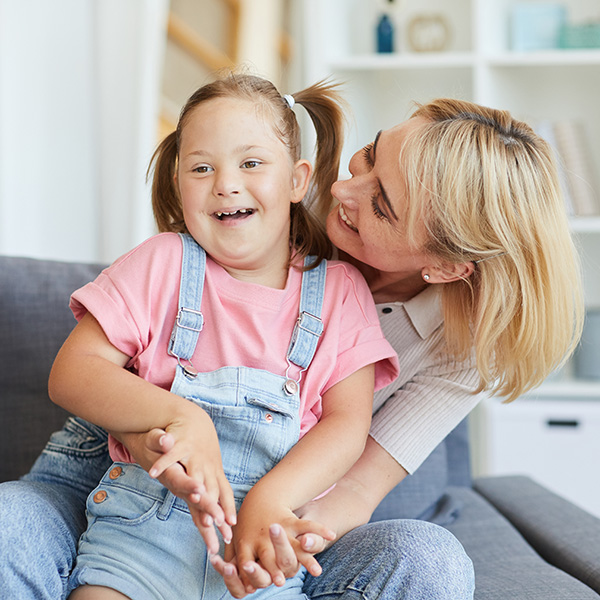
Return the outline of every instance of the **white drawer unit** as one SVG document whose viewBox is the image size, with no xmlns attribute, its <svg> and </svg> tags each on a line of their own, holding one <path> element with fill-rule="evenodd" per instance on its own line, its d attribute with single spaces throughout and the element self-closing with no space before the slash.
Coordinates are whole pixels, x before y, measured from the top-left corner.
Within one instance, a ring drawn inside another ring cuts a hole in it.
<svg viewBox="0 0 600 600">
<path fill-rule="evenodd" d="M 503 404 L 497 400 L 484 399 L 474 416 L 476 453 L 474 464 L 478 475 L 525 474 L 594 514 L 600 518 L 600 396 L 573 400 L 566 397 L 544 397 L 539 395 L 522 397 L 510 404 Z"/>
</svg>

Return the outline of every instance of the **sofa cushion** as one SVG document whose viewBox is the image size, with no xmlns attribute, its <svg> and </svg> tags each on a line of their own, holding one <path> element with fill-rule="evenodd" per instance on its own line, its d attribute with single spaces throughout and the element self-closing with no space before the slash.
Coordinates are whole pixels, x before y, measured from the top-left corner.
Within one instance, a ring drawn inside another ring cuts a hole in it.
<svg viewBox="0 0 600 600">
<path fill-rule="evenodd" d="M 498 511 L 509 519 L 529 543 L 544 559 L 580 580 L 600 594 L 600 519 L 591 514 L 525 476 L 496 476 L 476 479 L 474 486 L 477 492 L 487 499 Z"/>
<path fill-rule="evenodd" d="M 589 587 L 566 573 L 544 561 L 524 539 L 511 523 L 474 490 L 464 487 L 449 487 L 446 494 L 462 505 L 460 516 L 446 527 L 458 538 L 473 561 L 476 577 L 476 586 L 474 600 L 539 600 L 598 600 L 598 594 Z"/>
<path fill-rule="evenodd" d="M 92 265 L 9 257 L 0 257 L 0 422 L 4 428 L 0 441 L 0 481 L 16 478 L 27 471 L 53 431 L 61 427 L 68 414 L 48 400 L 47 383 L 53 357 L 76 323 L 68 306 L 70 293 L 95 278 L 102 267 L 98 265 Z"/>
</svg>

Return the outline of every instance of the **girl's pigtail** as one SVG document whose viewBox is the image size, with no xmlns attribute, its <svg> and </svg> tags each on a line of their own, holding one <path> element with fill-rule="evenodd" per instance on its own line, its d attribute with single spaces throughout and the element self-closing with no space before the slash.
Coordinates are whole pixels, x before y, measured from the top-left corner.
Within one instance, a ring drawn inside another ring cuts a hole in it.
<svg viewBox="0 0 600 600">
<path fill-rule="evenodd" d="M 163 139 L 152 156 L 147 174 L 147 180 L 152 174 L 152 204 L 155 221 L 159 232 L 185 232 L 186 228 L 183 219 L 183 214 L 176 182 L 177 160 L 177 133 L 173 132 Z"/>
<path fill-rule="evenodd" d="M 307 204 L 320 219 L 324 220 L 330 210 L 332 202 L 331 187 L 338 178 L 340 160 L 344 137 L 344 110 L 346 104 L 336 90 L 339 85 L 322 81 L 293 95 L 295 102 L 302 105 L 308 113 L 316 130 L 317 146 L 314 173 Z"/>
</svg>

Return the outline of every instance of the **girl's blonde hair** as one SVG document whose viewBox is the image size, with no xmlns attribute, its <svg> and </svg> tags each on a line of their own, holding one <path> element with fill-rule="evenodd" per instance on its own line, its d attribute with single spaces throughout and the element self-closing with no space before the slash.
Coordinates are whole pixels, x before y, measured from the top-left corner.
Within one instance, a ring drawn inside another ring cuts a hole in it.
<svg viewBox="0 0 600 600">
<path fill-rule="evenodd" d="M 181 202 L 176 182 L 177 165 L 182 133 L 192 111 L 202 103 L 215 98 L 227 97 L 247 100 L 264 110 L 264 114 L 270 118 L 275 132 L 288 149 L 293 162 L 301 158 L 300 128 L 296 116 L 289 103 L 270 81 L 248 74 L 229 73 L 198 89 L 188 100 L 181 112 L 176 131 L 168 135 L 159 145 L 150 162 L 148 177 L 153 172 L 152 191 L 152 203 L 154 215 L 159 231 L 186 232 Z M 307 196 L 302 203 L 291 204 L 290 240 L 292 245 L 300 256 L 315 255 L 319 259 L 310 266 L 317 266 L 323 258 L 330 258 L 332 249 L 323 225 L 309 210 L 312 205 L 331 205 L 331 186 L 337 179 L 343 140 L 344 113 L 342 109 L 343 104 L 335 85 L 320 82 L 292 95 L 295 103 L 303 106 L 310 116 L 316 131 L 317 143 L 316 156 L 313 175 Z"/>
<path fill-rule="evenodd" d="M 471 276 L 442 286 L 446 343 L 452 355 L 465 357 L 474 349 L 477 367 L 481 378 L 480 391 L 486 389 L 512 400 L 542 382 L 549 373 L 563 364 L 573 351 L 581 335 L 583 308 L 580 268 L 570 232 L 553 153 L 549 145 L 526 124 L 512 118 L 509 113 L 451 99 L 438 99 L 417 109 L 413 116 L 429 121 L 409 137 L 400 157 L 400 167 L 406 177 L 410 207 L 406 225 L 408 232 L 417 231 L 417 225 L 424 222 L 427 236 L 426 251 L 446 263 L 456 264 L 472 261 L 476 268 Z"/>
</svg>

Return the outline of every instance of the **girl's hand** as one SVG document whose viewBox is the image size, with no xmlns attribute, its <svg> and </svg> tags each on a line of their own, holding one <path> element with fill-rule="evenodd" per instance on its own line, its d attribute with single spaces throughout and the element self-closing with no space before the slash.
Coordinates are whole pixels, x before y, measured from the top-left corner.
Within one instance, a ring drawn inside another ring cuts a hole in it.
<svg viewBox="0 0 600 600">
<path fill-rule="evenodd" d="M 312 552 L 304 550 L 297 538 L 308 533 L 313 533 L 331 540 L 335 538 L 335 533 L 319 523 L 307 520 L 301 520 L 286 506 L 274 504 L 273 499 L 264 498 L 255 488 L 247 496 L 240 510 L 238 525 L 234 528 L 234 542 L 233 546 L 240 578 L 248 591 L 252 588 L 261 587 L 264 583 L 266 571 L 275 585 L 280 586 L 284 584 L 286 577 L 294 575 L 302 564 L 314 576 L 320 575 L 321 569 Z M 232 551 L 227 551 L 226 558 L 230 557 Z"/>
<path fill-rule="evenodd" d="M 173 437 L 173 445 L 154 464 L 148 473 L 153 477 L 157 477 L 174 464 L 181 464 L 186 472 L 199 486 L 198 490 L 199 498 L 192 498 L 188 503 L 192 518 L 204 539 L 210 553 L 218 552 L 219 545 L 214 526 L 220 531 L 225 542 L 229 543 L 232 538 L 232 527 L 236 522 L 236 512 L 233 492 L 223 470 L 219 444 L 213 422 L 203 410 L 197 408 L 192 419 L 175 420 L 165 428 L 165 433 Z"/>
<path fill-rule="evenodd" d="M 211 564 L 221 575 L 231 595 L 236 598 L 242 598 L 258 589 L 265 588 L 274 583 L 271 574 L 258 562 L 249 562 L 251 569 L 245 573 L 246 584 L 239 575 L 233 544 L 226 548 L 225 560 L 218 555 L 211 556 Z M 283 527 L 278 524 L 272 524 L 269 528 L 269 535 L 275 554 L 277 565 L 286 578 L 296 574 L 301 564 L 291 541 Z M 308 532 L 300 535 L 297 539 L 305 553 L 311 555 L 320 551 L 324 548 L 325 538 L 314 532 Z M 313 556 L 312 565 L 306 566 L 313 576 L 318 576 L 321 572 L 321 567 Z M 305 531 L 311 526 L 309 521 L 297 527 L 292 524 L 292 530 Z M 313 523 L 319 531 L 323 531 L 322 526 Z M 334 532 L 326 531 L 329 540 Z M 308 540 L 307 544 L 300 540 Z"/>
<path fill-rule="evenodd" d="M 111 432 L 113 436 L 118 438 L 127 449 L 135 461 L 148 472 L 156 461 L 174 446 L 174 437 L 158 427 L 144 433 L 115 433 Z M 191 477 L 187 473 L 181 464 L 176 463 L 165 470 L 157 479 L 175 495 L 189 503 L 195 504 L 199 502 L 201 497 L 201 486 Z"/>
<path fill-rule="evenodd" d="M 223 472 L 218 441 L 212 420 L 201 409 L 197 409 L 180 422 L 174 421 L 165 430 L 154 429 L 145 434 L 122 434 L 118 436 L 130 451 L 136 461 L 140 464 L 177 496 L 185 500 L 190 510 L 192 518 L 203 537 L 209 551 L 215 553 L 219 550 L 219 543 L 215 528 L 218 528 L 226 542 L 231 540 L 232 534 L 231 526 L 237 521 L 232 490 Z M 198 444 L 198 440 L 202 440 L 202 445 Z"/>
</svg>

